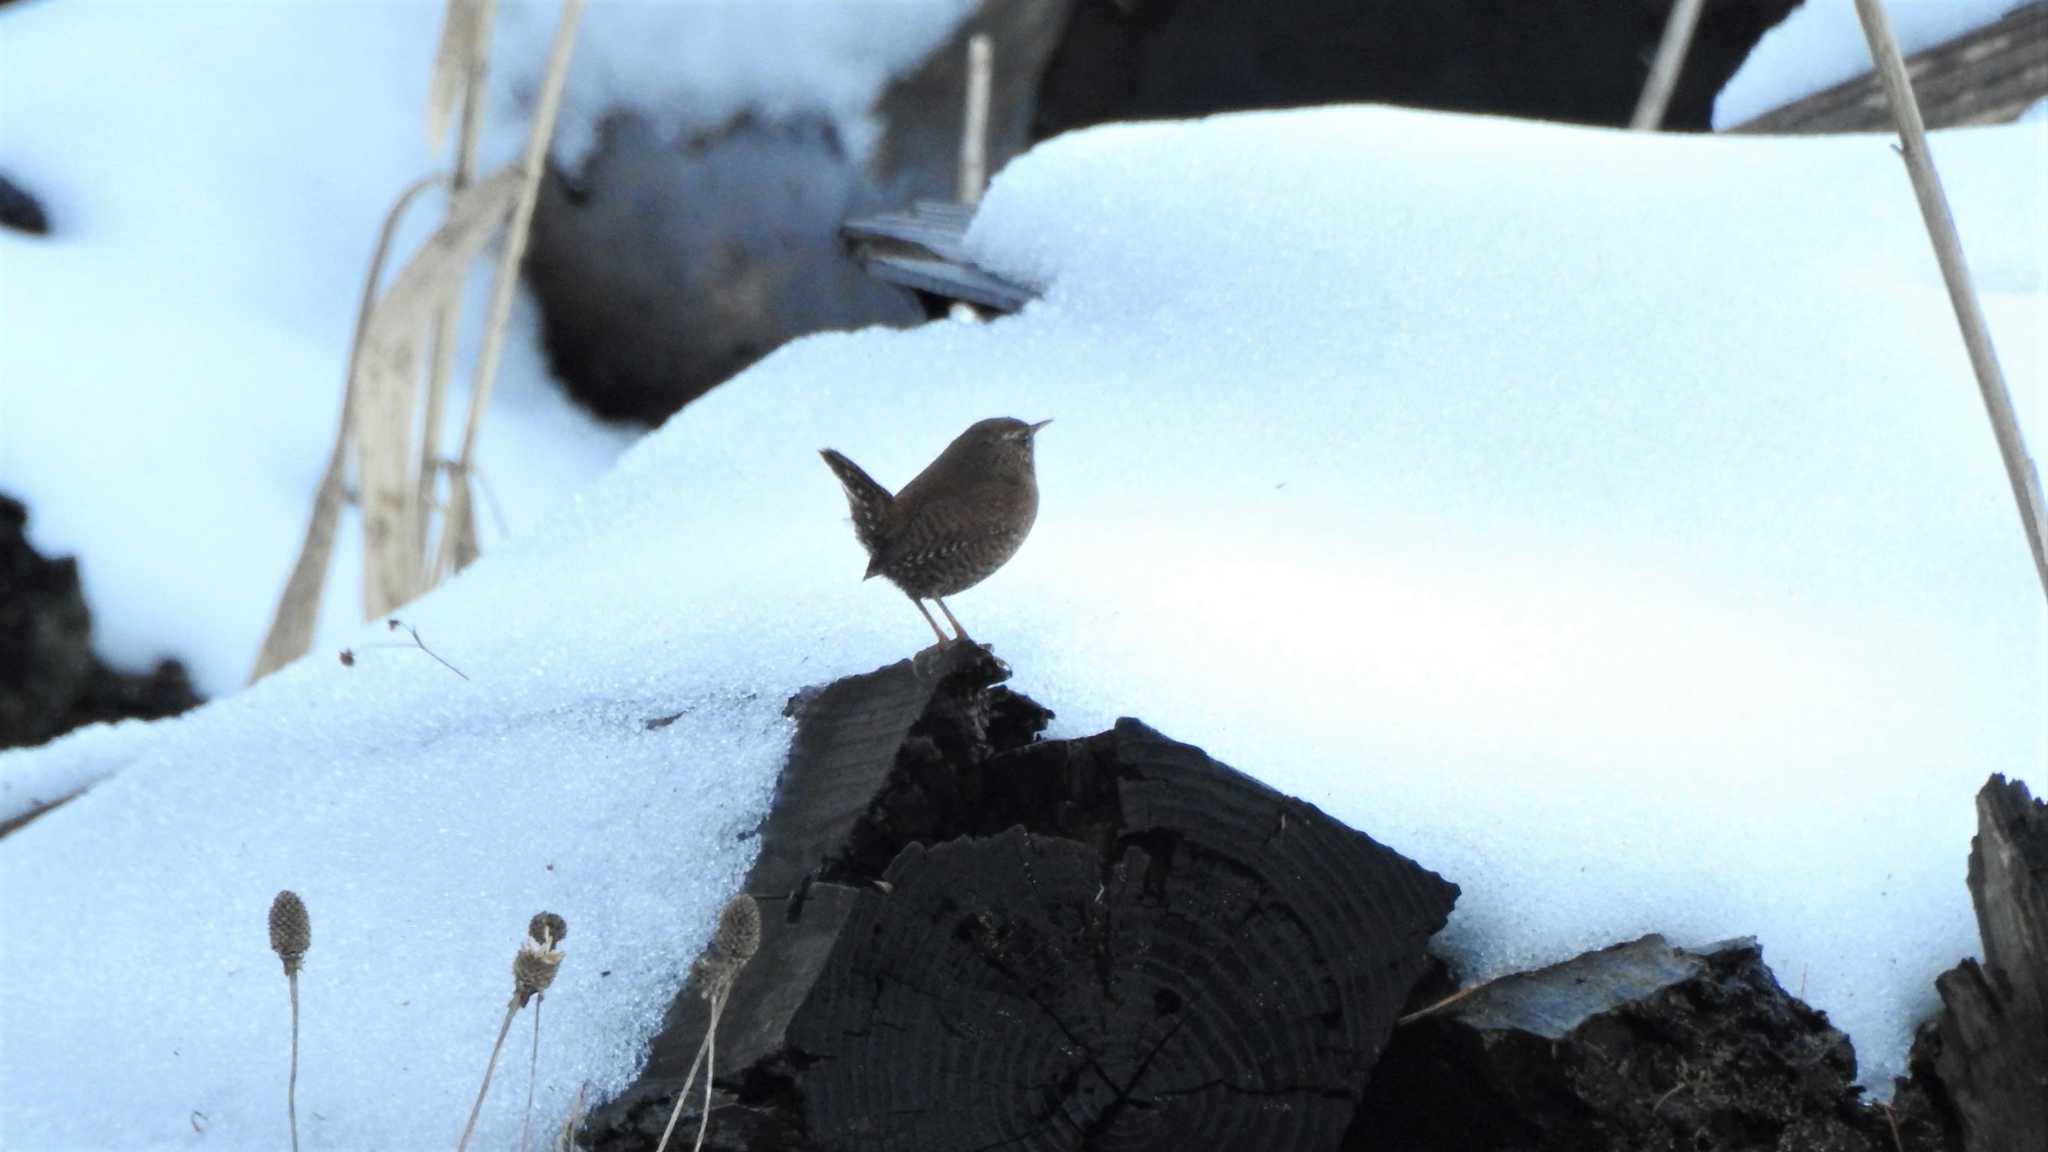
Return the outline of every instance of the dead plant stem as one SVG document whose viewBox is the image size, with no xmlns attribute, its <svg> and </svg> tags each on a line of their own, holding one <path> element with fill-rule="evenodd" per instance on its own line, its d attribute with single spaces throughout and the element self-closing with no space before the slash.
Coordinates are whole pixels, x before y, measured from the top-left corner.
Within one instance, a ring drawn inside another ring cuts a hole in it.
<svg viewBox="0 0 2048 1152">
<path fill-rule="evenodd" d="M 538 1054 L 540 1042 L 540 1011 L 545 996 L 536 996 L 534 1000 L 534 1021 L 532 1046 L 529 1068 L 529 1081 L 521 1133 L 520 1152 L 528 1152 L 530 1145 L 530 1135 L 537 1071 Z"/>
<path fill-rule="evenodd" d="M 421 444 L 415 529 L 417 533 L 415 555 L 427 557 L 428 526 L 435 503 L 441 453 L 440 434 L 445 408 L 447 383 L 453 374 L 463 293 L 458 291 L 437 317 Z M 461 122 L 451 185 L 453 193 L 458 193 L 472 182 L 479 144 L 483 96 L 495 7 L 495 0 L 479 0 L 471 57 L 466 63 Z M 433 565 L 421 577 L 431 586 Z"/>
<path fill-rule="evenodd" d="M 399 221 L 417 196 L 447 179 L 439 173 L 416 180 L 401 193 L 384 220 L 364 284 L 346 371 L 342 409 L 336 439 L 319 485 L 300 554 L 280 599 L 251 677 L 251 683 L 303 655 L 310 647 L 340 511 L 347 498 L 344 478 L 354 419 L 357 371 L 377 292 Z"/>
<path fill-rule="evenodd" d="M 482 1105 L 488 1092 L 494 1070 L 513 1019 L 520 1006 L 519 997 L 515 994 L 509 1003 L 499 1032 L 493 1047 L 480 1090 L 473 1105 L 457 1147 L 457 1152 L 464 1152 L 474 1129 Z"/>
<path fill-rule="evenodd" d="M 443 525 L 442 545 L 435 568 L 436 580 L 462 568 L 475 548 L 475 525 L 468 483 L 481 423 L 495 380 L 539 188 L 575 42 L 578 22 L 586 0 L 564 0 L 561 14 L 522 161 L 522 183 L 504 241 L 485 318 L 483 341 L 473 375 L 469 409 Z"/>
<path fill-rule="evenodd" d="M 290 1068 L 288 1080 L 288 1118 L 293 1152 L 298 1152 L 299 1144 L 296 1120 L 296 1083 L 298 1066 L 299 1033 L 300 1029 L 299 1014 L 298 973 L 288 972 L 291 1008 L 291 1045 Z"/>
<path fill-rule="evenodd" d="M 1997 442 L 2044 595 L 2048 598 L 2048 524 L 2038 474 L 2028 453 L 1959 240 L 1950 207 L 1931 156 L 1924 124 L 1908 73 L 1881 0 L 1856 0 L 1857 11 L 1897 124 L 1906 166 L 1950 297 Z"/>
<path fill-rule="evenodd" d="M 1631 118 L 1630 129 L 1638 131 L 1654 131 L 1662 125 L 1698 23 L 1704 0 L 1676 0 L 1669 15 L 1641 95 Z"/>
</svg>

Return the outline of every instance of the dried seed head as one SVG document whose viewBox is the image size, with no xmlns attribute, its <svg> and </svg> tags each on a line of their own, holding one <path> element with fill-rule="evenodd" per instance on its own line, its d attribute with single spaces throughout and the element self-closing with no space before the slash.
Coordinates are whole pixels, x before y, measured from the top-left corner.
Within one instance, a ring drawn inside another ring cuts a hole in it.
<svg viewBox="0 0 2048 1152">
<path fill-rule="evenodd" d="M 268 922 L 271 948 L 279 955 L 287 975 L 297 974 L 301 966 L 303 956 L 310 946 L 310 920 L 304 904 L 297 894 L 289 890 L 281 890 L 275 898 L 269 912 Z"/>
<path fill-rule="evenodd" d="M 543 993 L 549 988 L 565 954 L 530 938 L 521 942 L 513 964 L 516 997 L 521 1008 L 535 996 Z"/>
<path fill-rule="evenodd" d="M 566 921 L 560 915 L 550 912 L 543 912 L 533 915 L 528 927 L 528 937 L 537 943 L 548 945 L 560 944 L 566 937 L 567 933 Z"/>
<path fill-rule="evenodd" d="M 713 953 L 734 962 L 735 969 L 750 960 L 758 950 L 761 938 L 762 925 L 758 904 L 749 894 L 740 893 L 727 903 L 721 913 L 719 924 L 710 946 Z"/>
<path fill-rule="evenodd" d="M 741 893 L 728 902 L 721 913 L 719 925 L 704 955 L 693 964 L 693 973 L 705 998 L 714 998 L 723 995 L 739 972 L 758 950 L 761 936 L 761 919 L 758 905 L 751 896 Z"/>
</svg>

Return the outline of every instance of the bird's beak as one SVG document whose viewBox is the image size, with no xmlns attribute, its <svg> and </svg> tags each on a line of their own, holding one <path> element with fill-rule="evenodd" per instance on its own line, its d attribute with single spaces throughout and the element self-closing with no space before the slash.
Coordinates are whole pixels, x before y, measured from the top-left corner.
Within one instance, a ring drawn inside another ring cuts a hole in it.
<svg viewBox="0 0 2048 1152">
<path fill-rule="evenodd" d="M 1034 435 L 1044 427 L 1053 422 L 1051 418 L 1029 425 L 1029 432 Z"/>
</svg>

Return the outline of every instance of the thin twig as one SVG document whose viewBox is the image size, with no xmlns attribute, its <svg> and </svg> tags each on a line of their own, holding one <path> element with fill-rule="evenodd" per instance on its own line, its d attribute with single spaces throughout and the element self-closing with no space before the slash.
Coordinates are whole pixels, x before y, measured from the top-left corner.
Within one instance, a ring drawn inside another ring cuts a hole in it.
<svg viewBox="0 0 2048 1152">
<path fill-rule="evenodd" d="M 292 1019 L 290 1071 L 288 1081 L 288 1115 L 293 1152 L 298 1152 L 299 1142 L 296 1121 L 296 1083 L 298 1067 L 299 1021 L 298 975 L 295 971 L 288 973 Z"/>
<path fill-rule="evenodd" d="M 1689 1086 L 1689 1080 L 1683 1077 L 1673 1087 L 1661 1095 L 1653 1105 L 1650 1115 L 1654 1117 L 1665 1103 L 1677 1093 Z"/>
<path fill-rule="evenodd" d="M 480 425 L 494 385 L 539 188 L 576 37 L 578 20 L 587 0 L 564 0 L 522 162 L 523 181 L 504 242 L 485 319 L 483 342 L 474 371 L 468 414 L 458 458 L 458 478 L 464 478 L 473 464 Z M 465 553 L 474 549 L 474 520 L 466 480 L 454 486 L 443 523 L 442 545 L 435 569 L 436 580 L 461 568 L 468 561 Z"/>
<path fill-rule="evenodd" d="M 1696 29 L 1702 8 L 1702 0 L 1676 0 L 1665 25 L 1645 85 L 1631 119 L 1630 130 L 1653 131 L 1661 126 Z"/>
<path fill-rule="evenodd" d="M 403 628 L 410 636 L 416 647 L 434 659 L 446 668 L 467 682 L 470 678 L 458 668 L 435 652 L 425 644 L 416 627 L 396 618 L 387 621 L 387 629 L 393 631 Z"/>
<path fill-rule="evenodd" d="M 715 1077 L 715 1034 L 720 1014 L 729 991 L 722 991 L 713 998 L 705 1043 L 706 1049 L 705 1102 L 700 1119 L 699 1131 L 691 1152 L 701 1152 L 708 1129 L 709 1116 L 713 1106 L 713 1088 Z"/>
<path fill-rule="evenodd" d="M 2048 598 L 2048 517 L 2037 472 L 2029 456 L 1966 263 L 1949 206 L 1929 150 L 1924 124 L 1906 67 L 1880 0 L 1856 0 L 1856 7 L 1899 130 L 1905 162 L 1966 345 L 2022 521 L 2044 595 Z"/>
<path fill-rule="evenodd" d="M 488 1091 L 497 1060 L 514 1017 L 521 1004 L 516 994 L 509 1002 L 501 1027 L 494 1044 L 484 1078 L 457 1147 L 457 1152 L 463 1152 L 473 1132 L 480 1110 Z"/>
<path fill-rule="evenodd" d="M 1895 1109 L 1890 1102 L 1883 1102 L 1878 1105 L 1884 1112 L 1887 1118 L 1891 1134 L 1896 1152 L 1904 1152 L 1904 1144 Z"/>
<path fill-rule="evenodd" d="M 690 1067 L 657 1147 L 657 1152 L 665 1152 L 706 1053 L 709 1039 L 708 1028 L 705 1040 L 701 1041 Z"/>
<path fill-rule="evenodd" d="M 544 999 L 544 995 L 536 995 L 534 1002 L 534 1017 L 533 1038 L 529 1069 L 529 1082 L 521 1133 L 520 1152 L 528 1152 L 530 1145 L 530 1134 L 535 1088 L 537 1077 L 537 1065 L 540 1040 L 540 1012 Z"/>
<path fill-rule="evenodd" d="M 1398 1018 L 1396 1022 L 1397 1026 L 1405 1025 L 1433 1014 L 1458 1002 L 1486 986 L 1485 984 L 1476 984 L 1461 989 L 1446 997 L 1421 1009 Z"/>
<path fill-rule="evenodd" d="M 488 472 L 479 465 L 472 465 L 467 474 L 474 478 L 484 497 L 484 502 L 491 515 L 493 524 L 501 536 L 509 535 L 508 522 L 504 514 L 502 505 L 489 478 Z M 453 475 L 458 466 L 456 460 L 444 459 L 439 462 L 439 467 Z M 458 482 L 451 479 L 451 484 Z"/>
</svg>

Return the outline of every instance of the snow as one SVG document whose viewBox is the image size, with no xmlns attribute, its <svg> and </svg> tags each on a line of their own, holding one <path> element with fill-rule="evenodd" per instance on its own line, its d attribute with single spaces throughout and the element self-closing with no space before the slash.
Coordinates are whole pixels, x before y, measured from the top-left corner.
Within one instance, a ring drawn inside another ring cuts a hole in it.
<svg viewBox="0 0 2048 1152">
<path fill-rule="evenodd" d="M 1711 122 L 1716 130 L 1728 128 L 1872 70 L 1868 44 L 1855 10 L 1854 0 L 1806 0 L 1781 23 L 1767 32 L 1717 97 Z M 1902 53 L 1908 56 L 1999 20 L 2008 10 L 2022 6 L 2023 0 L 1886 0 L 1885 9 Z"/>
<path fill-rule="evenodd" d="M 78 556 L 100 656 L 126 669 L 179 657 L 204 695 L 226 694 L 245 682 L 300 542 L 334 433 L 360 284 L 383 216 L 400 189 L 443 162 L 425 151 L 425 97 L 444 4 L 431 0 L 365 5 L 159 5 L 70 0 L 12 6 L 0 20 L 0 166 L 44 199 L 58 234 L 42 240 L 0 230 L 0 487 L 30 505 L 30 540 L 45 554 Z M 957 24 L 966 0 L 829 5 L 798 2 L 660 5 L 600 0 L 584 12 L 556 153 L 574 164 L 618 100 L 633 100 L 669 133 L 712 127 L 745 109 L 823 111 L 862 150 L 875 135 L 867 110 L 889 76 L 922 56 Z M 599 425 L 567 403 L 547 375 L 530 300 L 522 296 L 479 448 L 484 548 L 546 525 L 549 507 L 603 472 L 636 433 Z M 559 10 L 555 3 L 507 3 L 497 17 L 487 168 L 515 157 Z M 344 516 L 321 612 L 323 645 L 361 618 L 360 537 L 353 510 Z M 468 406 L 467 380 L 489 272 L 479 266 L 443 438 L 452 457 Z M 442 212 L 431 198 L 410 215 L 395 252 L 410 251 Z"/>
<path fill-rule="evenodd" d="M 680 140 L 721 126 L 747 110 L 778 119 L 799 113 L 823 114 L 835 125 L 853 158 L 864 158 L 879 138 L 881 128 L 872 106 L 890 78 L 914 67 L 945 40 L 974 6 L 974 0 L 696 0 L 659 4 L 638 0 L 596 0 L 585 12 L 555 140 L 555 155 L 571 169 L 579 168 L 595 142 L 603 116 L 628 106 L 648 118 L 663 136 Z M 498 50 L 521 60 L 544 61 L 558 19 L 555 4 L 516 3 L 500 6 Z M 508 119 L 538 85 L 531 71 L 510 71 L 493 87 Z"/>
<path fill-rule="evenodd" d="M 1047 143 L 998 176 L 969 244 L 991 268 L 1044 286 L 1044 298 L 1011 319 L 811 337 L 784 348 L 627 451 L 612 470 L 403 614 L 466 681 L 380 628 L 331 632 L 311 660 L 133 740 L 90 731 L 0 758 L 0 781 L 56 768 L 106 777 L 88 793 L 0 841 L 1 956 L 14 984 L 0 1008 L 0 1129 L 10 1147 L 276 1147 L 284 1130 L 285 990 L 261 924 L 276 889 L 297 889 L 312 911 L 299 1113 L 309 1149 L 452 1143 L 482 1070 L 526 917 L 545 907 L 568 918 L 567 960 L 545 1004 L 538 1110 L 552 1124 L 587 1079 L 600 1096 L 623 1083 L 739 876 L 792 731 L 781 707 L 798 689 L 901 658 L 929 639 L 914 610 L 865 568 L 838 488 L 814 451 L 832 445 L 895 487 L 978 417 L 1057 418 L 1038 443 L 1043 502 L 1035 535 L 1001 574 L 950 603 L 1074 736 L 1130 714 L 1330 811 L 1464 887 L 1442 945 L 1473 980 L 1658 930 L 1690 943 L 1754 933 L 1779 976 L 1851 1032 L 1870 1085 L 1900 1071 L 1911 1025 L 1934 1008 L 1932 977 L 1978 947 L 1963 878 L 1975 791 L 1994 770 L 2042 781 L 2048 750 L 2048 619 L 1910 189 L 1883 138 L 1675 138 L 1389 110 L 1340 108 L 1096 129 Z M 1941 133 L 1934 144 L 2022 416 L 2042 440 L 2048 306 L 2039 167 L 2048 125 Z M 483 1112 L 480 1146 L 514 1142 L 526 1070 L 513 1061 Z"/>
<path fill-rule="evenodd" d="M 60 745 L 39 750 L 39 754 L 9 762 L 7 771 L 0 778 L 0 827 L 78 794 L 133 762 L 141 750 L 153 743 L 160 729 L 138 719 L 113 723 L 95 724 L 74 733 Z"/>
<path fill-rule="evenodd" d="M 438 6 L 139 5 L 69 0 L 10 8 L 0 20 L 0 164 L 46 199 L 56 234 L 39 240 L 0 231 L 0 488 L 28 503 L 30 540 L 47 555 L 76 555 L 101 657 L 121 667 L 143 667 L 170 655 L 185 660 L 201 693 L 223 695 L 245 682 L 300 543 L 339 417 L 344 370 L 362 280 L 384 214 L 399 191 L 431 166 L 423 145 L 425 89 L 439 23 Z M 630 439 L 573 409 L 545 375 L 530 302 L 522 300 L 479 448 L 479 468 L 495 500 L 479 511 L 485 548 L 503 536 L 493 506 L 513 531 L 542 524 L 542 510 L 604 471 Z M 359 521 L 344 515 L 320 619 L 323 639 L 362 619 Z M 467 410 L 470 349 L 463 351 L 443 433 L 453 456 Z M 409 251 L 439 216 L 438 205 L 414 211 L 397 251 Z M 481 316 L 486 272 L 479 270 L 468 315 Z M 267 105 L 263 117 L 243 114 L 254 93 Z"/>
</svg>

